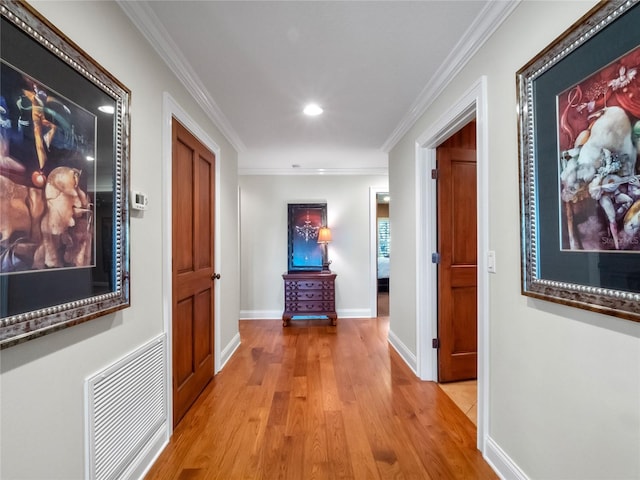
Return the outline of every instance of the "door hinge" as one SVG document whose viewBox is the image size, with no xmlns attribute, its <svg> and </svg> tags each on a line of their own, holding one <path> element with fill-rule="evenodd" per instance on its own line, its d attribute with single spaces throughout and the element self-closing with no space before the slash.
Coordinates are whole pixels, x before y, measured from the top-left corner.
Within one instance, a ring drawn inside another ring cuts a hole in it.
<svg viewBox="0 0 640 480">
<path fill-rule="evenodd" d="M 432 338 L 432 348 L 437 349 L 441 348 L 440 347 L 440 343 L 438 338 L 434 338 L 433 340 Z"/>
<path fill-rule="evenodd" d="M 438 178 L 438 169 L 435 168 L 431 170 L 431 178 L 435 180 L 439 179 Z"/>
<path fill-rule="evenodd" d="M 434 264 L 440 264 L 440 256 L 439 252 L 433 252 L 431 257 L 433 265 Z"/>
</svg>

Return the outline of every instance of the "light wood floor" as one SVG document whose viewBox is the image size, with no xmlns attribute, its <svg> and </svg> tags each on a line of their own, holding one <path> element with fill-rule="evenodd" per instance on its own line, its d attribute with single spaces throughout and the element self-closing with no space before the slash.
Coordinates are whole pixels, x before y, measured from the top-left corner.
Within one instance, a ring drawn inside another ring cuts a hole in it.
<svg viewBox="0 0 640 480">
<path fill-rule="evenodd" d="M 293 480 L 330 479 L 498 479 L 476 448 L 476 428 L 436 383 L 419 381 L 388 343 L 388 316 L 375 319 L 339 320 L 336 327 L 329 326 L 327 320 L 294 320 L 289 327 L 283 328 L 280 321 L 240 321 L 241 346 L 211 383 L 175 430 L 170 443 L 149 472 L 147 479 L 289 479 Z"/>
<path fill-rule="evenodd" d="M 472 422 L 477 426 L 477 380 L 470 380 L 467 381 L 439 384 L 440 388 L 444 391 Z M 377 292 L 377 304 L 378 316 L 383 317 L 388 317 L 389 313 L 389 292 Z"/>
<path fill-rule="evenodd" d="M 444 391 L 475 425 L 477 425 L 477 380 L 468 380 L 459 382 L 439 384 L 440 388 Z"/>
</svg>

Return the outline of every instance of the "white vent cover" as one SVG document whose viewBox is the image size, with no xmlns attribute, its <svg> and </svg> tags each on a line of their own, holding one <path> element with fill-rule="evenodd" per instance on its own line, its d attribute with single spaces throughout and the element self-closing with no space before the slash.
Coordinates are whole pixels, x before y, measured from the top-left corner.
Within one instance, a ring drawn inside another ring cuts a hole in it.
<svg viewBox="0 0 640 480">
<path fill-rule="evenodd" d="M 99 480 L 114 480 L 123 477 L 123 474 L 167 420 L 167 411 L 165 363 L 165 336 L 162 335 L 86 381 L 87 443 L 88 462 L 87 469 L 87 478 Z"/>
</svg>

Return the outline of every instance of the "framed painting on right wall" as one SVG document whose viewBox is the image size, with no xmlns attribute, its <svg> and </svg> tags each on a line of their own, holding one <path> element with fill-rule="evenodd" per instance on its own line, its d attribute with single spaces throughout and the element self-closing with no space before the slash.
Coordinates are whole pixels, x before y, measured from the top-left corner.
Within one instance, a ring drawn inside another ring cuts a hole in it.
<svg viewBox="0 0 640 480">
<path fill-rule="evenodd" d="M 543 51 L 517 72 L 522 255 L 522 294 L 632 320 L 640 322 L 640 181 L 638 155 L 640 151 L 640 9 L 640 1 L 604 2 L 598 5 Z"/>
</svg>

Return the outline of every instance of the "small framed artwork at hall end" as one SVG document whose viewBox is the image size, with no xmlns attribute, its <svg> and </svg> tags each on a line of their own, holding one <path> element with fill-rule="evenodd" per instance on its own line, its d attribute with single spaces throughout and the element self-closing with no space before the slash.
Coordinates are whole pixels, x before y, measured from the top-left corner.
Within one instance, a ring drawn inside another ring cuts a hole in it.
<svg viewBox="0 0 640 480">
<path fill-rule="evenodd" d="M 327 203 L 297 203 L 288 205 L 288 273 L 321 271 L 323 267 L 323 254 L 322 245 L 318 243 L 319 230 L 327 224 Z"/>
</svg>

